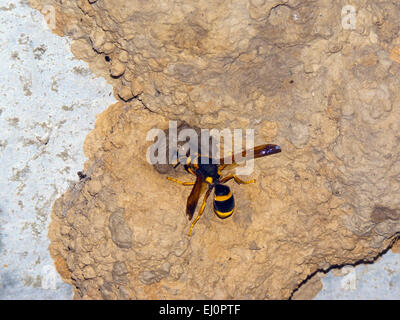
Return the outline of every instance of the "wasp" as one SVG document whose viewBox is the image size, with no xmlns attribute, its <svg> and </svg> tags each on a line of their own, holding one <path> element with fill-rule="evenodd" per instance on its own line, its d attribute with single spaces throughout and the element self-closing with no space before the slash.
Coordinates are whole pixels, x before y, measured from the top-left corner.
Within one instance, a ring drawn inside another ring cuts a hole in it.
<svg viewBox="0 0 400 320">
<path fill-rule="evenodd" d="M 264 144 L 249 150 L 242 151 L 241 156 L 235 155 L 215 161 L 211 158 L 198 153 L 194 156 L 187 156 L 184 167 L 187 172 L 196 176 L 195 182 L 183 182 L 177 179 L 171 177 L 167 177 L 168 180 L 176 182 L 185 186 L 193 186 L 190 194 L 187 200 L 186 209 L 186 214 L 189 220 L 192 220 L 195 211 L 201 194 L 205 191 L 201 207 L 196 218 L 191 225 L 188 235 L 190 237 L 194 226 L 200 218 L 204 211 L 207 200 L 214 189 L 214 198 L 213 203 L 214 211 L 219 218 L 223 219 L 227 218 L 233 214 L 235 207 L 234 197 L 229 187 L 224 184 L 233 179 L 238 184 L 244 184 L 255 183 L 254 179 L 247 181 L 242 180 L 234 174 L 229 174 L 223 177 L 222 171 L 231 165 L 236 165 L 238 161 L 243 161 L 263 157 L 281 152 L 281 148 L 277 145 L 271 144 Z"/>
</svg>

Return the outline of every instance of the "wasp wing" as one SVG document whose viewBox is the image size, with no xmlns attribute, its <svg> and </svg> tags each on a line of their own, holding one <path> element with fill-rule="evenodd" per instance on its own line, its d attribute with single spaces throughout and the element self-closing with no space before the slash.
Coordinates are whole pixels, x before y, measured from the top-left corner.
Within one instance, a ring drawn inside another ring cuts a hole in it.
<svg viewBox="0 0 400 320">
<path fill-rule="evenodd" d="M 189 219 L 190 220 L 191 220 L 196 209 L 197 205 L 201 192 L 203 189 L 204 179 L 202 175 L 197 175 L 196 181 L 187 200 L 186 213 Z"/>
<path fill-rule="evenodd" d="M 243 150 L 241 153 L 230 156 L 223 158 L 220 159 L 220 164 L 224 166 L 225 167 L 230 164 L 235 164 L 239 162 L 242 162 L 247 160 L 254 159 L 274 154 L 281 152 L 281 148 L 277 145 L 271 144 L 263 144 L 265 145 L 260 145 L 253 148 L 254 149 Z"/>
</svg>

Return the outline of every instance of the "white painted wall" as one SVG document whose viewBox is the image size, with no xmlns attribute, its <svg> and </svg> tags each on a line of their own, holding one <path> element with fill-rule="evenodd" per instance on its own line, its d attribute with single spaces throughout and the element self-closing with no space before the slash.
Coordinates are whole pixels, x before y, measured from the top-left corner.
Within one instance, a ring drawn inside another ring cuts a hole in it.
<svg viewBox="0 0 400 320">
<path fill-rule="evenodd" d="M 47 235 L 52 203 L 68 188 L 70 181 L 78 179 L 77 172 L 83 168 L 84 159 L 82 147 L 85 136 L 94 126 L 96 115 L 106 109 L 115 100 L 112 94 L 112 87 L 102 79 L 93 77 L 86 64 L 73 58 L 69 48 L 70 44 L 69 40 L 52 34 L 45 23 L 41 14 L 16 0 L 1 0 L 0 5 L 0 299 L 70 299 L 72 295 L 72 287 L 62 282 L 54 267 L 48 251 L 49 242 Z"/>
</svg>

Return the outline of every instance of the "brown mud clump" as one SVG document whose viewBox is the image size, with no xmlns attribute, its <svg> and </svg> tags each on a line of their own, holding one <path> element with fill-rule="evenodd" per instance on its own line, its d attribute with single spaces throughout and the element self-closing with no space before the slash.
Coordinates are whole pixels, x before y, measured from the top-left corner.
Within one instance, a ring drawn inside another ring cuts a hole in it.
<svg viewBox="0 0 400 320">
<path fill-rule="evenodd" d="M 177 1 L 79 0 L 73 1 L 29 0 L 36 9 L 51 5 L 56 11 L 56 33 L 73 38 L 72 50 L 76 57 L 88 62 L 93 72 L 104 77 L 113 84 L 118 102 L 99 116 L 94 130 L 87 137 L 84 148 L 88 158 L 80 180 L 54 204 L 50 229 L 51 253 L 64 280 L 74 285 L 77 299 L 276 299 L 289 298 L 310 275 L 337 266 L 372 260 L 391 245 L 400 231 L 400 163 L 399 159 L 400 103 L 400 3 L 392 1 L 363 0 L 350 2 L 356 11 L 342 10 L 350 1 L 262 1 Z M 165 172 L 187 182 L 195 177 L 180 170 L 156 169 L 145 160 L 150 141 L 146 141 L 147 132 L 153 128 L 167 129 L 169 120 L 178 120 L 194 128 L 255 129 L 256 144 L 275 143 L 282 147 L 283 153 L 256 160 L 252 176 L 257 182 L 247 185 L 229 184 L 235 196 L 236 210 L 232 217 L 222 220 L 215 216 L 210 200 L 190 239 L 187 235 L 189 224 L 185 216 L 185 204 L 191 189 L 168 181 Z M 313 292 L 320 290 L 317 282 L 312 284 Z"/>
</svg>

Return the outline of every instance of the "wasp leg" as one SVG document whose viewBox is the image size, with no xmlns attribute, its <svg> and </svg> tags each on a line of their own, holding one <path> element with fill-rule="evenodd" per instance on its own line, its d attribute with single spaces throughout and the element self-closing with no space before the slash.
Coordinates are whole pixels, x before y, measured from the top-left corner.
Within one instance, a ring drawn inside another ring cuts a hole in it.
<svg viewBox="0 0 400 320">
<path fill-rule="evenodd" d="M 184 182 L 174 178 L 168 177 L 167 178 L 168 180 L 176 182 L 185 186 L 192 186 L 196 183 L 194 182 Z"/>
<path fill-rule="evenodd" d="M 188 168 L 188 172 L 194 175 L 196 175 L 196 174 L 189 166 Z"/>
<path fill-rule="evenodd" d="M 198 221 L 203 213 L 203 212 L 205 208 L 206 202 L 210 194 L 212 189 L 208 189 L 204 197 L 202 205 L 196 218 L 192 223 L 188 234 L 189 238 L 191 236 L 192 230 L 197 221 Z"/>
<path fill-rule="evenodd" d="M 223 164 L 219 166 L 218 169 L 218 174 L 221 175 L 221 173 L 225 168 L 226 167 L 228 166 L 225 164 Z"/>
<path fill-rule="evenodd" d="M 236 175 L 231 174 L 227 176 L 220 180 L 221 183 L 224 183 L 232 179 L 234 179 L 237 184 L 247 184 L 254 183 L 255 181 L 255 179 L 250 179 L 252 180 L 245 181 L 237 177 Z"/>
<path fill-rule="evenodd" d="M 233 175 L 233 177 L 236 183 L 241 184 L 250 184 L 255 182 L 255 179 L 253 179 L 246 181 L 242 180 L 235 175 Z"/>
</svg>

